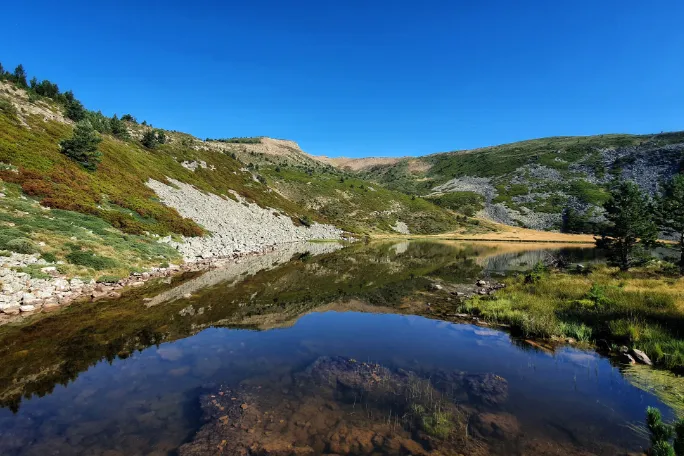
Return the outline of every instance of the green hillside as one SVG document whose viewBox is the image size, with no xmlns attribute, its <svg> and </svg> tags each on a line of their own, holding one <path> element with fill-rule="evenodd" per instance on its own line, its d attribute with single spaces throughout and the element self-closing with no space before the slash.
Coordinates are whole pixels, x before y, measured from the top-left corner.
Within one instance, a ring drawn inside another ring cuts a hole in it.
<svg viewBox="0 0 684 456">
<path fill-rule="evenodd" d="M 614 178 L 634 180 L 652 195 L 657 191 L 659 183 L 669 178 L 681 169 L 684 158 L 684 131 L 651 135 L 612 134 L 581 137 L 552 137 L 472 150 L 441 153 L 422 157 L 402 159 L 396 163 L 372 166 L 357 172 L 360 177 L 382 184 L 391 189 L 435 199 L 443 198 L 443 194 L 454 193 L 468 205 L 473 206 L 472 193 L 479 194 L 489 208 L 498 205 L 513 218 L 501 222 L 545 229 L 562 229 L 562 213 L 573 209 L 586 220 L 599 217 L 599 207 L 607 199 L 607 190 Z M 554 223 L 526 223 L 525 217 L 515 218 L 516 213 L 537 215 Z M 459 205 L 449 204 L 453 208 L 460 209 Z"/>
<path fill-rule="evenodd" d="M 202 226 L 160 202 L 153 190 L 145 184 L 151 179 L 167 183 L 169 178 L 192 185 L 201 191 L 273 209 L 292 218 L 296 226 L 313 222 L 335 225 L 355 234 L 391 232 L 398 221 L 405 223 L 411 233 L 436 233 L 457 229 L 464 219 L 425 200 L 365 182 L 331 166 L 321 164 L 295 147 L 265 138 L 238 138 L 204 141 L 184 133 L 155 129 L 129 115 L 109 117 L 83 109 L 74 97 L 60 92 L 56 85 L 25 85 L 5 72 L 0 79 L 0 197 L 0 251 L 15 250 L 18 238 L 27 252 L 40 251 L 52 260 L 63 260 L 72 265 L 61 268 L 98 275 L 93 270 L 120 273 L 179 259 L 175 251 L 155 242 L 155 236 L 202 236 L 207 234 Z M 65 154 L 60 143 L 73 136 L 75 123 L 68 116 L 88 120 L 101 140 L 97 146 L 97 162 L 91 171 Z M 73 251 L 85 251 L 97 258 L 105 258 L 95 268 L 88 264 L 73 264 Z"/>
</svg>

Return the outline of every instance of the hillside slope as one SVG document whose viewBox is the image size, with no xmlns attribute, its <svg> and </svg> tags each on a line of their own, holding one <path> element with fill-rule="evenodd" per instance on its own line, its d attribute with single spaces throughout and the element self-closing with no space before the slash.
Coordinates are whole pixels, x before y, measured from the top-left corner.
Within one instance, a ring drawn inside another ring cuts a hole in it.
<svg viewBox="0 0 684 456">
<path fill-rule="evenodd" d="M 564 229 L 564 214 L 573 213 L 574 223 L 583 231 L 595 231 L 602 220 L 600 206 L 608 197 L 607 189 L 614 179 L 633 180 L 651 195 L 656 194 L 662 183 L 681 170 L 684 157 L 684 132 L 650 135 L 606 135 L 582 137 L 552 137 L 472 150 L 442 153 L 416 158 L 406 158 L 394 162 L 369 165 L 369 159 L 341 164 L 361 177 L 407 193 L 424 196 L 457 209 L 466 205 L 482 207 L 481 214 L 497 222 L 537 229 Z"/>
<path fill-rule="evenodd" d="M 55 263 L 61 273 L 89 278 L 115 274 L 120 276 L 152 266 L 186 259 L 230 256 L 235 253 L 256 251 L 275 244 L 310 239 L 340 239 L 343 230 L 356 234 L 393 231 L 431 233 L 456 229 L 464 219 L 429 202 L 355 178 L 347 180 L 347 173 L 315 160 L 290 141 L 261 138 L 204 141 L 184 133 L 155 129 L 128 116 L 113 119 L 91 111 L 87 114 L 102 137 L 98 149 L 102 156 L 96 170 L 87 170 L 62 152 L 59 142 L 72 136 L 75 124 L 69 118 L 61 97 L 49 97 L 0 77 L 0 254 L 43 255 L 43 259 L 30 269 L 22 258 L 14 257 L 15 267 L 34 277 L 45 276 L 43 269 Z M 145 146 L 145 136 L 151 132 L 165 136 L 161 142 Z M 113 133 L 115 123 L 120 127 Z"/>
</svg>

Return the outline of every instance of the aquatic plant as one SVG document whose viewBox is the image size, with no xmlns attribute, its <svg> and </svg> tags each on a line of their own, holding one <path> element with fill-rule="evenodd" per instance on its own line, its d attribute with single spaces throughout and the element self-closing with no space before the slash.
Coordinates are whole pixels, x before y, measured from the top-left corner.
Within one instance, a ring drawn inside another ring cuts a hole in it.
<svg viewBox="0 0 684 456">
<path fill-rule="evenodd" d="M 649 432 L 651 443 L 651 447 L 649 451 L 651 456 L 684 456 L 684 418 L 673 424 L 668 424 L 663 422 L 661 413 L 659 409 L 652 407 L 648 407 L 646 413 L 646 425 Z M 674 438 L 673 443 L 669 442 Z"/>
</svg>

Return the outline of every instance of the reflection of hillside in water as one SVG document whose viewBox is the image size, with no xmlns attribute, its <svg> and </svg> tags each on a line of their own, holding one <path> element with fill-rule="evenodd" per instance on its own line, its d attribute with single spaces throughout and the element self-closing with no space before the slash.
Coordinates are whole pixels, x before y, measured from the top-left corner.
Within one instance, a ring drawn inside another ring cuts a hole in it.
<svg viewBox="0 0 684 456">
<path fill-rule="evenodd" d="M 501 274 L 513 271 L 523 271 L 531 268 L 539 262 L 546 262 L 554 257 L 563 257 L 567 263 L 592 263 L 601 261 L 601 255 L 593 248 L 564 248 L 562 249 L 544 249 L 510 252 L 504 252 L 488 256 L 479 257 L 476 262 L 482 266 L 484 272 L 488 274 Z"/>
<path fill-rule="evenodd" d="M 129 290 L 120 300 L 78 304 L 19 326 L 0 328 L 0 403 L 17 409 L 22 396 L 50 394 L 56 384 L 67 384 L 99 361 L 128 357 L 133 352 L 156 344 L 190 337 L 208 327 L 250 328 L 260 330 L 288 326 L 307 313 L 319 310 L 346 310 L 352 302 L 357 310 L 403 313 L 415 312 L 404 305 L 413 294 L 428 294 L 434 279 L 455 283 L 470 283 L 483 272 L 480 263 L 505 268 L 507 263 L 529 261 L 541 254 L 503 253 L 498 246 L 449 242 L 412 241 L 396 243 L 354 244 L 343 249 L 336 243 L 293 244 L 276 252 L 243 259 L 238 263 L 200 274 L 189 274 L 151 283 L 144 288 Z"/>
<path fill-rule="evenodd" d="M 270 269 L 292 260 L 295 256 L 304 254 L 311 255 L 319 255 L 333 252 L 343 247 L 342 243 L 332 242 L 326 242 L 308 243 L 304 242 L 287 244 L 274 251 L 233 262 L 224 267 L 207 271 L 197 278 L 165 291 L 147 301 L 145 306 L 150 307 L 167 302 L 171 302 L 204 289 L 221 283 L 224 287 L 234 285 L 246 276 L 256 274 L 261 271 Z"/>
</svg>

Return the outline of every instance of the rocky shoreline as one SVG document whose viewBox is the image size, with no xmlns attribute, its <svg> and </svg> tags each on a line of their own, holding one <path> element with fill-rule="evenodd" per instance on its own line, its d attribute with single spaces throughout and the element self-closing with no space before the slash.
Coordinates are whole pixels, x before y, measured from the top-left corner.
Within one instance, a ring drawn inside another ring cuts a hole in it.
<svg viewBox="0 0 684 456">
<path fill-rule="evenodd" d="M 154 267 L 145 272 L 135 273 L 116 282 L 97 282 L 93 280 L 86 281 L 76 277 L 70 279 L 57 271 L 57 265 L 40 258 L 38 254 L 23 254 L 13 253 L 8 257 L 0 257 L 0 325 L 18 320 L 40 312 L 47 312 L 67 306 L 75 302 L 92 301 L 103 299 L 115 299 L 121 297 L 121 293 L 127 288 L 143 286 L 149 280 L 171 276 L 187 272 L 195 272 L 224 267 L 240 259 L 266 254 L 284 248 L 287 244 L 265 246 L 246 252 L 237 252 L 221 257 L 197 258 L 178 265 L 170 263 L 168 267 Z M 29 266 L 40 266 L 41 273 L 52 276 L 49 278 L 32 278 L 29 273 L 19 271 Z"/>
</svg>

